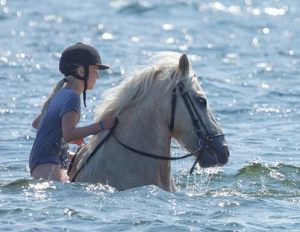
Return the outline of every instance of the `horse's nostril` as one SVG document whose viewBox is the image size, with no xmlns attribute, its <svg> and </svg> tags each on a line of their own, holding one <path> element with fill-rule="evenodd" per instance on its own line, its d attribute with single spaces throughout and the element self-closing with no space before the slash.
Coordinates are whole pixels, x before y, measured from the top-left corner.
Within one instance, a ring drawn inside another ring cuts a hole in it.
<svg viewBox="0 0 300 232">
<path fill-rule="evenodd" d="M 225 150 L 226 158 L 229 158 L 230 154 L 228 146 L 225 146 Z"/>
</svg>

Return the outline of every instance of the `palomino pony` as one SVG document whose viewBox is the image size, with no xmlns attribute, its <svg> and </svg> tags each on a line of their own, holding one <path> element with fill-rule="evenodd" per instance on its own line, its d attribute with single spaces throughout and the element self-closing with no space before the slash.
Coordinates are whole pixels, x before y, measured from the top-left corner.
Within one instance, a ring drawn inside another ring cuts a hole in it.
<svg viewBox="0 0 300 232">
<path fill-rule="evenodd" d="M 176 189 L 170 172 L 171 166 L 170 148 L 171 138 L 175 138 L 187 150 L 192 153 L 185 156 L 194 156 L 196 159 L 191 171 L 198 162 L 201 167 L 220 166 L 226 164 L 229 156 L 228 146 L 223 133 L 213 116 L 206 97 L 198 82 L 197 78 L 186 55 L 170 52 L 166 53 L 160 53 L 151 59 L 155 62 L 130 78 L 126 78 L 121 84 L 105 92 L 103 102 L 96 112 L 99 117 L 113 113 L 117 119 L 115 127 L 109 131 L 100 132 L 91 139 L 90 143 L 84 146 L 78 153 L 71 164 L 69 171 L 70 181 L 107 184 L 119 190 L 123 190 L 148 185 L 155 185 L 167 191 L 175 191 Z"/>
</svg>

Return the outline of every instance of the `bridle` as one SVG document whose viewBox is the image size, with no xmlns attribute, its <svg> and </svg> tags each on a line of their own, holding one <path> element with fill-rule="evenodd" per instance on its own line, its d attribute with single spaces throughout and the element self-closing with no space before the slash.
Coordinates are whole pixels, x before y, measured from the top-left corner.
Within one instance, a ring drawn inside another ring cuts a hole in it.
<svg viewBox="0 0 300 232">
<path fill-rule="evenodd" d="M 210 148 L 211 144 L 215 138 L 222 136 L 226 136 L 223 133 L 212 135 L 209 132 L 197 110 L 186 88 L 182 81 L 178 84 L 178 88 L 183 99 L 186 107 L 188 111 L 194 126 L 194 128 L 199 138 L 198 147 L 196 150 L 191 153 L 192 155 L 197 153 L 199 150 L 199 153 L 196 158 L 194 163 L 190 170 L 190 174 L 192 174 L 196 164 L 197 164 L 206 150 Z M 175 120 L 175 115 L 177 100 L 177 89 L 175 86 L 172 92 L 172 104 L 171 102 L 172 108 L 171 114 L 170 131 L 172 132 L 174 128 Z M 202 130 L 200 125 L 202 125 L 206 133 L 205 135 Z"/>
<path fill-rule="evenodd" d="M 174 87 L 172 91 L 171 110 L 171 116 L 169 128 L 171 133 L 173 132 L 175 123 L 175 117 L 177 101 L 177 86 L 186 106 L 194 126 L 194 128 L 199 138 L 198 147 L 196 150 L 189 154 L 183 156 L 177 157 L 168 157 L 160 156 L 141 151 L 133 148 L 121 142 L 113 133 L 116 126 L 118 122 L 117 118 L 114 126 L 98 145 L 91 154 L 86 161 L 81 167 L 70 181 L 73 182 L 76 178 L 80 171 L 81 171 L 91 158 L 106 141 L 112 136 L 113 136 L 118 143 L 126 149 L 131 151 L 139 155 L 155 159 L 172 161 L 170 160 L 177 160 L 187 158 L 193 156 L 198 152 L 199 152 L 190 170 L 190 174 L 192 174 L 194 169 L 196 165 L 200 160 L 205 151 L 210 148 L 211 144 L 215 138 L 225 135 L 223 133 L 219 134 L 211 135 L 205 125 L 194 104 L 190 97 L 186 88 L 182 80 L 178 85 Z M 68 169 L 68 174 L 70 173 L 75 157 L 74 157 L 70 164 L 69 171 Z M 202 125 L 206 133 L 204 134 L 201 129 L 200 125 Z"/>
</svg>

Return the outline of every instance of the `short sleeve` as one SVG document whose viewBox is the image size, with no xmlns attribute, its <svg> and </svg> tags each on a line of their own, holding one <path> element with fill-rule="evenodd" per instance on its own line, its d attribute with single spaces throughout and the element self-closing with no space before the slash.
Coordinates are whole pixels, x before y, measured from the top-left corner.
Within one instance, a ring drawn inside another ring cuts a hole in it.
<svg viewBox="0 0 300 232">
<path fill-rule="evenodd" d="M 65 100 L 61 107 L 60 112 L 60 117 L 64 117 L 62 116 L 70 111 L 75 110 L 78 114 L 80 117 L 80 98 L 78 94 L 74 93 L 74 94 L 69 95 Z"/>
</svg>

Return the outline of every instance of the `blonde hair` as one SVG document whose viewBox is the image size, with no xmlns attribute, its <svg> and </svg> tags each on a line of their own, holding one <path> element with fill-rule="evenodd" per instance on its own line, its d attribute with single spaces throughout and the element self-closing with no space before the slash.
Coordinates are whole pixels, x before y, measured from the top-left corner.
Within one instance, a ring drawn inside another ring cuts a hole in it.
<svg viewBox="0 0 300 232">
<path fill-rule="evenodd" d="M 68 76 L 64 78 L 57 83 L 53 88 L 48 98 L 44 103 L 41 110 L 41 116 L 44 113 L 49 103 L 56 93 L 64 86 L 65 82 L 70 82 L 75 78 L 72 76 Z"/>
</svg>

